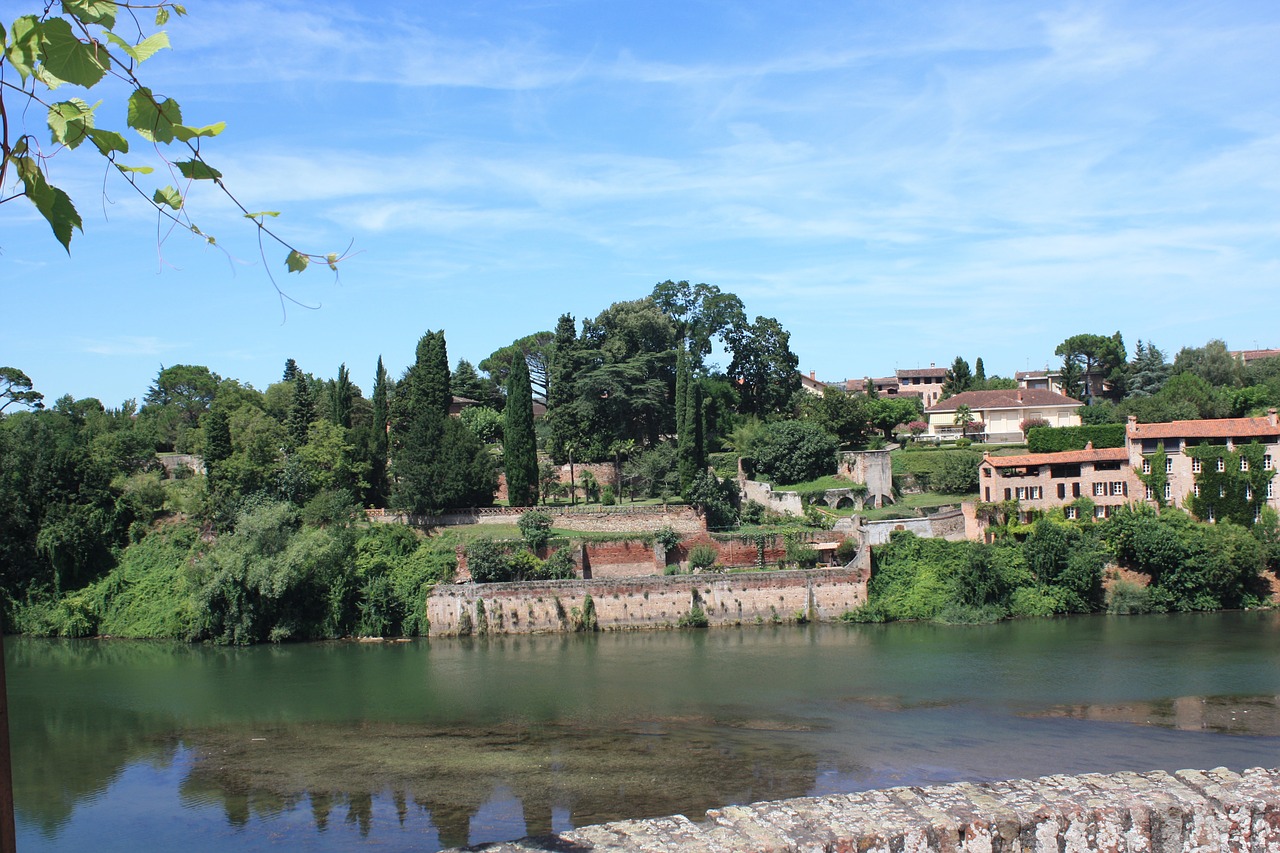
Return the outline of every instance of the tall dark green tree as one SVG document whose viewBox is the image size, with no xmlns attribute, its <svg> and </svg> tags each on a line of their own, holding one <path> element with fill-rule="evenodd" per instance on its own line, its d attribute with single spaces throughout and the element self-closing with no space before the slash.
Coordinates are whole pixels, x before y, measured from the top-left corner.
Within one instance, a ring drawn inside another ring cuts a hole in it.
<svg viewBox="0 0 1280 853">
<path fill-rule="evenodd" d="M 299 373 L 299 368 L 294 358 L 287 358 L 284 368 L 281 381 L 286 382 L 293 382 Z"/>
<path fill-rule="evenodd" d="M 581 421 L 576 418 L 574 410 L 575 394 L 575 378 L 582 366 L 583 359 L 575 320 L 570 314 L 563 314 L 557 322 L 552 345 L 548 375 L 548 403 L 547 420 L 550 434 L 548 450 L 554 460 L 563 461 L 567 456 L 567 447 L 580 446 L 584 439 Z"/>
<path fill-rule="evenodd" d="M 315 408 L 311 385 L 305 374 L 298 372 L 293 381 L 295 391 L 286 426 L 291 440 L 295 446 L 301 446 L 307 443 L 308 431 L 311 423 L 315 418 Z"/>
<path fill-rule="evenodd" d="M 973 383 L 973 379 L 969 364 L 963 357 L 957 356 L 952 365 L 947 371 L 942 390 L 943 399 L 956 395 L 971 389 Z"/>
<path fill-rule="evenodd" d="M 507 402 L 503 412 L 503 453 L 507 483 L 508 501 L 511 506 L 531 506 L 536 504 L 539 490 L 538 463 L 533 418 L 533 401 L 529 373 L 522 358 L 512 360 L 506 387 Z"/>
<path fill-rule="evenodd" d="M 379 508 L 385 507 L 388 496 L 387 470 L 389 449 L 388 444 L 388 432 L 390 421 L 390 380 L 380 355 L 376 365 L 371 404 L 371 418 L 363 443 L 369 465 L 368 488 L 365 494 L 366 505 Z"/>
<path fill-rule="evenodd" d="M 689 416 L 691 411 L 689 406 L 691 386 L 695 383 L 691 380 L 690 359 L 682 341 L 678 346 L 676 359 L 675 408 L 678 468 L 680 487 L 682 493 L 689 488 L 697 469 L 695 464 L 694 435 Z"/>
<path fill-rule="evenodd" d="M 203 428 L 205 433 L 204 450 L 203 456 L 207 475 L 214 478 L 218 463 L 230 458 L 233 451 L 230 428 L 230 421 L 226 411 L 219 405 L 210 410 L 203 419 Z"/>
<path fill-rule="evenodd" d="M 351 418 L 354 395 L 354 387 L 351 382 L 349 372 L 344 363 L 339 366 L 338 374 L 334 384 L 330 402 L 330 420 L 336 425 L 347 429 L 351 428 Z"/>
</svg>

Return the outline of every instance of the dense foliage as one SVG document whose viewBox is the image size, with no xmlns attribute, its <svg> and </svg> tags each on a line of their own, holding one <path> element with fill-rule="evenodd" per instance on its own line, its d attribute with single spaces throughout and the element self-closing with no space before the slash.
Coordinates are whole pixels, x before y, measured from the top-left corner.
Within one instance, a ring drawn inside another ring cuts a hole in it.
<svg viewBox="0 0 1280 853">
<path fill-rule="evenodd" d="M 1094 449 L 1125 447 L 1125 425 L 1118 423 L 1114 424 L 1085 425 L 1074 427 L 1033 427 L 1027 433 L 1028 450 L 1033 453 L 1044 453 L 1082 450 L 1091 442 Z"/>
</svg>

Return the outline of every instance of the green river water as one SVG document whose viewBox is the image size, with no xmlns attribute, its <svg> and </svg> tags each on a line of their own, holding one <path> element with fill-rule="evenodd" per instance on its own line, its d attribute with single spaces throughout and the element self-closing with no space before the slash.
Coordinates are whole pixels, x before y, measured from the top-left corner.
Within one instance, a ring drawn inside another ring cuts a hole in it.
<svg viewBox="0 0 1280 853">
<path fill-rule="evenodd" d="M 1280 613 L 1221 614 L 1031 620 L 972 628 L 922 624 L 777 627 L 385 643 L 330 643 L 233 649 L 146 642 L 6 639 L 19 850 L 25 851 L 431 850 L 542 833 L 608 820 L 682 813 L 697 819 L 707 808 L 742 802 L 882 787 L 1100 771 L 1280 765 Z"/>
</svg>

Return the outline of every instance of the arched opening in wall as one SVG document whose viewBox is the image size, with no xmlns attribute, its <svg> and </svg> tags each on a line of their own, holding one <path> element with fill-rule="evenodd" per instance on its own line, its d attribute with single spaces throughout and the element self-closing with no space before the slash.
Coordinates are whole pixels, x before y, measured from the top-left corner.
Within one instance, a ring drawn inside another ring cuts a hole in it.
<svg viewBox="0 0 1280 853">
<path fill-rule="evenodd" d="M 837 500 L 834 509 L 838 510 L 843 509 L 850 509 L 856 507 L 856 503 L 851 496 L 843 496 Z"/>
</svg>

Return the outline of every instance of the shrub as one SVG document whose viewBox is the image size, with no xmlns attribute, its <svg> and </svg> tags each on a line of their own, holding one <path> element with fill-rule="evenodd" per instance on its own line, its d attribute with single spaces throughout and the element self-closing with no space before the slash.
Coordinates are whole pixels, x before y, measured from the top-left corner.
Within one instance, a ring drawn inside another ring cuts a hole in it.
<svg viewBox="0 0 1280 853">
<path fill-rule="evenodd" d="M 1032 417 L 1023 419 L 1018 426 L 1025 437 L 1032 428 L 1045 428 L 1050 426 L 1049 421 L 1042 417 Z"/>
<path fill-rule="evenodd" d="M 522 514 L 517 522 L 523 538 L 528 546 L 535 551 L 545 546 L 550 536 L 550 531 L 552 524 L 552 519 L 548 514 L 540 511 L 530 511 Z"/>
<path fill-rule="evenodd" d="M 577 578 L 577 568 L 569 548 L 563 547 L 557 550 L 544 562 L 542 574 L 545 579 L 552 580 L 565 580 Z"/>
<path fill-rule="evenodd" d="M 704 516 L 708 529 L 715 530 L 729 529 L 737 526 L 738 520 L 735 505 L 738 499 L 738 487 L 736 481 L 728 479 L 720 480 L 708 472 L 700 472 L 694 479 L 686 494 L 686 499 L 700 508 Z"/>
<path fill-rule="evenodd" d="M 978 491 L 978 471 L 982 456 L 972 452 L 946 454 L 942 457 L 935 473 L 929 480 L 933 490 L 947 494 L 968 494 Z"/>
<path fill-rule="evenodd" d="M 476 539 L 467 545 L 466 550 L 467 564 L 473 580 L 478 583 L 504 582 L 511 579 L 512 573 L 505 547 L 490 539 Z"/>
<path fill-rule="evenodd" d="M 786 556 L 788 561 L 796 563 L 801 568 L 812 568 L 817 565 L 818 557 L 817 550 L 807 543 L 789 538 L 786 542 Z"/>
<path fill-rule="evenodd" d="M 765 517 L 766 509 L 763 505 L 755 501 L 746 501 L 740 511 L 740 518 L 742 523 L 748 525 L 758 525 L 762 523 Z"/>
<path fill-rule="evenodd" d="M 663 546 L 666 551 L 670 551 L 680 544 L 683 537 L 670 526 L 666 525 L 656 531 L 654 537 L 655 541 Z"/>
<path fill-rule="evenodd" d="M 837 547 L 836 552 L 837 561 L 842 565 L 846 565 L 856 557 L 860 549 L 860 542 L 854 537 L 845 538 Z"/>
<path fill-rule="evenodd" d="M 966 437 L 962 437 L 955 440 L 955 447 L 963 449 L 972 446 L 972 440 Z"/>
<path fill-rule="evenodd" d="M 707 569 L 714 565 L 718 556 L 718 550 L 715 546 L 703 543 L 696 545 L 689 551 L 689 565 L 691 569 Z"/>
<path fill-rule="evenodd" d="M 700 606 L 695 604 L 689 612 L 678 618 L 677 626 L 683 628 L 706 628 L 709 624 L 709 620 L 705 612 Z"/>
<path fill-rule="evenodd" d="M 605 486 L 601 493 L 601 504 L 604 506 L 612 506 L 616 504 L 616 499 L 614 489 L 612 486 Z"/>
<path fill-rule="evenodd" d="M 1150 592 L 1148 588 L 1139 584 L 1118 579 L 1112 586 L 1107 599 L 1107 613 L 1122 615 L 1139 614 L 1151 612 L 1153 608 Z"/>
<path fill-rule="evenodd" d="M 1091 441 L 1094 449 L 1124 447 L 1126 424 L 1111 424 L 1087 425 L 1075 427 L 1034 427 L 1025 432 L 1030 453 L 1042 453 L 1081 450 Z"/>
</svg>

